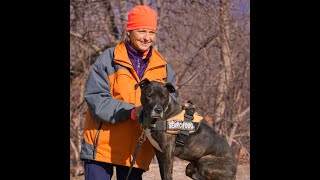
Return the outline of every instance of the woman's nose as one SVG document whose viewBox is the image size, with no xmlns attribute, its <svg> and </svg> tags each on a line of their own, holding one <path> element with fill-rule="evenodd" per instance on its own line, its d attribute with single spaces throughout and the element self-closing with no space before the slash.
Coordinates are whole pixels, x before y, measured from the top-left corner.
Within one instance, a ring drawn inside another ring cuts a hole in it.
<svg viewBox="0 0 320 180">
<path fill-rule="evenodd" d="M 149 34 L 147 32 L 144 37 L 145 40 L 149 40 L 150 38 Z"/>
<path fill-rule="evenodd" d="M 144 34 L 143 39 L 148 40 L 148 42 L 151 38 L 150 39 L 151 35 L 149 33 L 145 33 L 145 36 Z"/>
</svg>

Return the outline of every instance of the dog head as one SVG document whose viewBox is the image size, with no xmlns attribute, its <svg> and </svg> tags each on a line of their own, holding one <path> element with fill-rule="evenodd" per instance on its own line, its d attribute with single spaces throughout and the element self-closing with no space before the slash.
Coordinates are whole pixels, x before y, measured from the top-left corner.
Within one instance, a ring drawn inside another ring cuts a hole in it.
<svg viewBox="0 0 320 180">
<path fill-rule="evenodd" d="M 170 93 L 177 93 L 173 85 L 169 83 L 164 84 L 159 82 L 154 81 L 150 81 L 146 78 L 134 86 L 136 90 L 139 86 L 141 89 L 141 103 L 143 107 L 144 115 L 144 116 L 148 117 L 152 119 L 159 119 L 164 117 L 164 114 L 168 107 L 171 100 Z"/>
</svg>

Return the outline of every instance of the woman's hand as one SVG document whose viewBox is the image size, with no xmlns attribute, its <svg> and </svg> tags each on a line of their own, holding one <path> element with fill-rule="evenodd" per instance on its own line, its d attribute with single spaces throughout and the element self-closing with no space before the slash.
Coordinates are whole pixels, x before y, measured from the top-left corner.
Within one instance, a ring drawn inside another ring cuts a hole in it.
<svg viewBox="0 0 320 180">
<path fill-rule="evenodd" d="M 142 106 L 136 106 L 138 107 L 134 107 L 131 112 L 131 119 L 134 120 L 138 120 L 139 118 L 139 116 L 143 108 Z"/>
</svg>

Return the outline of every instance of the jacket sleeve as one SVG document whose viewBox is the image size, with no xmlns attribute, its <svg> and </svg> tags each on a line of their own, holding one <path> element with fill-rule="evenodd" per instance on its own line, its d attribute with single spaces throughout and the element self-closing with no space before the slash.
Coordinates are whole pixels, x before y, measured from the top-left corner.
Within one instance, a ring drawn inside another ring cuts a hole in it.
<svg viewBox="0 0 320 180">
<path fill-rule="evenodd" d="M 175 86 L 176 75 L 172 68 L 171 69 L 170 65 L 167 64 L 166 67 L 167 77 L 166 82 L 169 83 L 170 83 Z M 170 94 L 173 99 L 177 101 L 177 95 L 176 93 L 172 93 Z"/>
<path fill-rule="evenodd" d="M 85 99 L 87 103 L 91 113 L 94 118 L 99 120 L 108 122 L 114 124 L 130 118 L 130 113 L 134 105 L 113 98 L 110 92 L 110 83 L 108 77 L 109 73 L 114 73 L 111 63 L 113 59 L 113 49 L 108 49 L 102 54 L 101 54 L 94 64 L 91 67 L 87 82 L 85 93 Z"/>
</svg>

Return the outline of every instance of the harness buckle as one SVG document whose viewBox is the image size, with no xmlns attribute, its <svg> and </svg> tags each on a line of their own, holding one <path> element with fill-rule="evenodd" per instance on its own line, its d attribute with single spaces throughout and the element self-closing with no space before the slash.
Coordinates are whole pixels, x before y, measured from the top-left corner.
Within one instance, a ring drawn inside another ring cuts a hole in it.
<svg viewBox="0 0 320 180">
<path fill-rule="evenodd" d="M 190 122 L 188 121 L 193 121 L 194 117 L 192 115 L 188 115 L 186 112 L 184 115 L 185 120 L 184 121 Z"/>
</svg>

